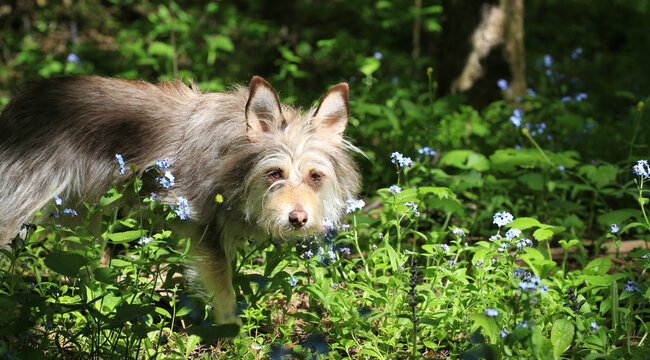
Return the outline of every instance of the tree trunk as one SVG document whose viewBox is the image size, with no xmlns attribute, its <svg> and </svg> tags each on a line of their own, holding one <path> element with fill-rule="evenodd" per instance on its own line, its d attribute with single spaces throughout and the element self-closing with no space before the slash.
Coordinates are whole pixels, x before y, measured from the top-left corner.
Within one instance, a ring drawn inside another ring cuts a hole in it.
<svg viewBox="0 0 650 360">
<path fill-rule="evenodd" d="M 440 88 L 443 94 L 465 94 L 468 98 L 468 103 L 478 108 L 484 107 L 491 102 L 503 97 L 502 90 L 497 87 L 497 80 L 506 79 L 509 85 L 509 90 L 505 92 L 507 98 L 513 99 L 526 93 L 525 67 L 525 55 L 523 37 L 523 23 L 524 9 L 523 0 L 445 0 L 443 4 L 444 10 L 443 31 L 441 45 L 441 59 L 439 77 Z"/>
</svg>

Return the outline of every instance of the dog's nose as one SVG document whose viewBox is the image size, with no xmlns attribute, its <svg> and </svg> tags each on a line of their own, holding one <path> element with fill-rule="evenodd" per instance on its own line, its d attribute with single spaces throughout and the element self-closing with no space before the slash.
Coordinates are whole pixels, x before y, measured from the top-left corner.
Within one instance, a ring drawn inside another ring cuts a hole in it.
<svg viewBox="0 0 650 360">
<path fill-rule="evenodd" d="M 298 228 L 299 228 L 305 225 L 308 219 L 307 213 L 303 210 L 299 210 L 298 209 L 291 211 L 289 215 L 289 221 L 293 227 Z"/>
</svg>

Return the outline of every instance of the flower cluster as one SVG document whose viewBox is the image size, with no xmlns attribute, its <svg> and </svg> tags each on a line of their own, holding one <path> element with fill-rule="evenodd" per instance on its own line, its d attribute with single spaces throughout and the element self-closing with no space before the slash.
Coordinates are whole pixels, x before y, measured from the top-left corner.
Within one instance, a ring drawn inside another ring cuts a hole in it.
<svg viewBox="0 0 650 360">
<path fill-rule="evenodd" d="M 630 280 L 626 282 L 626 283 L 624 286 L 624 290 L 628 292 L 639 292 L 640 290 L 638 287 L 636 282 Z"/>
<path fill-rule="evenodd" d="M 411 209 L 416 217 L 420 217 L 420 213 L 418 211 L 418 205 L 414 203 L 416 202 L 410 201 L 412 202 L 405 202 L 404 205 Z"/>
<path fill-rule="evenodd" d="M 406 157 L 400 153 L 398 152 L 393 152 L 391 155 L 391 162 L 397 164 L 401 167 L 411 167 L 413 166 L 413 162 L 410 157 Z"/>
<path fill-rule="evenodd" d="M 188 203 L 188 201 L 185 197 L 181 196 L 178 196 L 175 205 L 172 205 L 172 208 L 176 213 L 179 217 L 179 218 L 183 220 L 187 219 L 190 215 L 190 211 Z"/>
<path fill-rule="evenodd" d="M 489 317 L 495 317 L 499 315 L 499 312 L 495 309 L 491 308 L 487 308 L 486 311 L 486 315 Z"/>
<path fill-rule="evenodd" d="M 77 216 L 78 214 L 75 210 L 67 208 L 63 210 L 63 213 L 70 214 L 72 216 Z"/>
<path fill-rule="evenodd" d="M 452 233 L 458 236 L 466 236 L 466 235 L 463 229 L 458 228 L 454 228 L 452 231 Z"/>
<path fill-rule="evenodd" d="M 175 185 L 175 178 L 170 171 L 165 171 L 164 176 L 157 179 L 158 181 L 163 187 L 168 188 Z"/>
<path fill-rule="evenodd" d="M 350 199 L 346 201 L 346 213 L 352 213 L 356 211 L 357 210 L 361 210 L 365 206 L 365 202 L 361 199 L 358 200 Z"/>
<path fill-rule="evenodd" d="M 528 247 L 532 247 L 533 244 L 531 240 L 527 238 L 522 238 L 516 241 L 516 246 L 521 250 L 525 247 L 530 246 Z"/>
<path fill-rule="evenodd" d="M 497 86 L 502 90 L 507 91 L 509 87 L 507 80 L 503 79 L 499 79 L 497 82 Z"/>
<path fill-rule="evenodd" d="M 523 116 L 523 112 L 519 109 L 515 109 L 513 110 L 513 114 L 510 118 L 510 121 L 517 127 L 518 127 L 522 124 L 521 123 Z"/>
<path fill-rule="evenodd" d="M 149 237 L 143 237 L 138 240 L 138 244 L 142 245 L 146 245 L 147 244 L 153 240 L 153 238 Z"/>
<path fill-rule="evenodd" d="M 431 147 L 424 147 L 420 149 L 419 148 L 418 153 L 421 154 L 428 156 L 432 156 L 436 155 L 436 151 L 432 150 Z"/>
<path fill-rule="evenodd" d="M 633 166 L 633 173 L 640 176 L 644 178 L 650 179 L 650 167 L 647 160 L 638 160 L 636 165 Z"/>
<path fill-rule="evenodd" d="M 115 154 L 115 158 L 117 162 L 119 165 L 119 174 L 121 175 L 125 173 L 125 163 L 124 163 L 122 155 L 118 154 Z"/>
<path fill-rule="evenodd" d="M 530 276 L 526 281 L 520 281 L 518 285 L 518 289 L 529 291 L 533 293 L 538 292 L 541 294 L 545 294 L 549 288 L 547 284 L 542 284 L 540 279 L 534 276 Z"/>
<path fill-rule="evenodd" d="M 55 204 L 58 205 L 62 205 L 62 199 L 57 195 L 54 196 Z"/>
<path fill-rule="evenodd" d="M 511 228 L 513 229 L 508 230 L 505 235 L 507 239 L 511 241 L 512 240 L 515 238 L 519 237 L 521 234 L 521 230 L 520 230 L 516 228 Z"/>
<path fill-rule="evenodd" d="M 395 195 L 401 192 L 402 189 L 399 186 L 395 185 L 391 185 L 389 188 L 389 192 L 390 190 L 392 194 Z"/>
<path fill-rule="evenodd" d="M 500 213 L 499 212 L 495 213 L 493 217 L 493 223 L 499 226 L 500 227 L 502 227 L 512 222 L 514 218 L 513 217 L 509 212 L 504 211 Z"/>
<path fill-rule="evenodd" d="M 169 159 L 163 159 L 161 160 L 157 160 L 153 167 L 161 171 L 165 171 L 170 166 L 170 162 Z"/>
</svg>

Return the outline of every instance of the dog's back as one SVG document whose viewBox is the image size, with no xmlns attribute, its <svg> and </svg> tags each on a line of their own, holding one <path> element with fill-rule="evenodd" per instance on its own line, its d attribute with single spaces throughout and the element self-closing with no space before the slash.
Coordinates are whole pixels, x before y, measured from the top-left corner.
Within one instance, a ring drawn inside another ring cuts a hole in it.
<svg viewBox="0 0 650 360">
<path fill-rule="evenodd" d="M 26 86 L 5 108 L 0 116 L 0 246 L 6 245 L 16 232 L 21 222 L 28 220 L 31 215 L 56 195 L 68 198 L 96 198 L 111 182 L 115 168 L 115 154 L 120 153 L 141 170 L 175 149 L 182 136 L 177 136 L 179 120 L 189 118 L 200 96 L 181 82 L 166 83 L 155 85 L 149 83 L 96 77 L 83 76 L 41 80 Z"/>
</svg>

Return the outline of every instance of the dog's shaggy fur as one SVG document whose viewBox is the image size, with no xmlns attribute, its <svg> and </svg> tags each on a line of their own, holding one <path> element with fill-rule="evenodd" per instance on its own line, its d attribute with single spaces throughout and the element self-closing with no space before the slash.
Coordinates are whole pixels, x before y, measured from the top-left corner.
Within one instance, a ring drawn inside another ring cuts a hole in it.
<svg viewBox="0 0 650 360">
<path fill-rule="evenodd" d="M 172 203 L 181 195 L 189 200 L 190 221 L 177 220 L 174 226 L 183 235 L 191 238 L 194 263 L 192 269 L 207 294 L 215 292 L 213 303 L 217 323 L 240 323 L 235 313 L 235 300 L 229 267 L 239 241 L 250 237 L 266 239 L 268 235 L 284 237 L 293 234 L 319 232 L 326 217 L 338 223 L 343 214 L 346 200 L 354 197 L 359 185 L 358 172 L 348 153 L 359 150 L 343 139 L 343 132 L 348 122 L 348 84 L 335 85 L 323 98 L 318 107 L 303 114 L 297 109 L 280 103 L 274 89 L 260 77 L 254 77 L 248 89 L 241 87 L 227 93 L 200 93 L 178 81 L 159 84 L 84 76 L 44 80 L 29 85 L 7 105 L 0 116 L 0 246 L 6 246 L 18 231 L 21 223 L 30 221 L 36 211 L 57 195 L 66 201 L 65 207 L 73 207 L 83 201 L 95 201 L 117 180 L 125 180 L 130 174 L 116 174 L 115 154 L 121 154 L 127 166 L 134 163 L 140 173 L 161 159 L 169 159 L 176 184 L 169 189 L 157 188 L 163 202 Z M 223 194 L 224 204 L 215 203 L 216 194 Z"/>
</svg>

